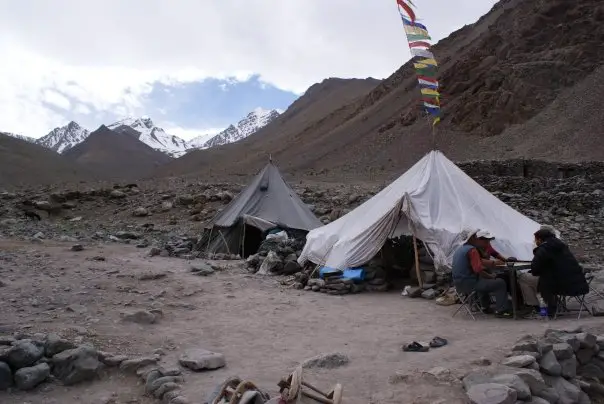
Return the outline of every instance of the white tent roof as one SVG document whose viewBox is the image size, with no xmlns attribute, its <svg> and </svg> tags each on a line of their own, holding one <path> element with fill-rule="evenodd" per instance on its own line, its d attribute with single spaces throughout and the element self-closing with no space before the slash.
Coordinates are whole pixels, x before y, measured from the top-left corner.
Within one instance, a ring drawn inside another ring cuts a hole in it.
<svg viewBox="0 0 604 404">
<path fill-rule="evenodd" d="M 313 230 L 307 236 L 307 241 L 299 261 L 302 265 L 307 261 L 333 268 L 343 269 L 364 265 L 377 254 L 387 239 L 403 234 L 414 234 L 426 243 L 434 254 L 435 265 L 439 268 L 450 267 L 454 250 L 464 242 L 460 234 L 465 229 L 486 229 L 497 238 L 491 244 L 505 256 L 514 256 L 521 260 L 532 260 L 533 233 L 539 229 L 540 225 L 508 206 L 478 184 L 439 151 L 432 151 L 396 180 L 372 198 L 346 215 L 327 225 Z"/>
</svg>

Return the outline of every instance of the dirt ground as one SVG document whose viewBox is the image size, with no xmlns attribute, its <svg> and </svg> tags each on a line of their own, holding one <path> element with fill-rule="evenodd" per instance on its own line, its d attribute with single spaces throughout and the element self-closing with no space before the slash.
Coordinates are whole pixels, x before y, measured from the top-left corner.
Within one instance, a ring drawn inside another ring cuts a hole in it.
<svg viewBox="0 0 604 404">
<path fill-rule="evenodd" d="M 328 390 L 336 382 L 343 383 L 345 403 L 463 403 L 459 388 L 438 384 L 419 375 L 424 370 L 441 365 L 459 374 L 475 365 L 470 362 L 483 357 L 498 361 L 517 339 L 525 334 L 538 334 L 551 327 L 564 328 L 577 326 L 577 321 L 572 319 L 551 322 L 480 319 L 475 322 L 464 316 L 451 317 L 457 306 L 442 307 L 426 300 L 401 297 L 400 292 L 350 295 L 338 297 L 290 289 L 279 284 L 279 279 L 246 274 L 240 262 L 222 262 L 224 269 L 208 277 L 195 276 L 189 272 L 191 262 L 173 258 L 147 257 L 145 251 L 131 246 L 112 244 L 86 246 L 82 252 L 70 251 L 71 244 L 47 241 L 42 244 L 0 239 L 0 332 L 0 334 L 21 331 L 29 333 L 52 331 L 79 340 L 92 342 L 106 351 L 129 355 L 150 354 L 158 348 L 166 352 L 161 364 L 176 366 L 179 355 L 187 348 L 198 347 L 224 353 L 228 365 L 220 370 L 195 374 L 185 372 L 184 392 L 193 403 L 202 403 L 208 392 L 231 374 L 251 380 L 273 394 L 277 393 L 276 383 L 302 361 L 319 354 L 341 352 L 350 358 L 349 364 L 339 368 L 308 371 L 307 378 Z M 137 380 L 110 371 L 96 382 L 68 388 L 48 382 L 32 392 L 0 393 L 1 404 L 151 403 Z M 120 313 L 151 308 L 160 308 L 165 314 L 158 324 L 144 325 L 122 322 Z M 400 346 L 405 342 L 430 340 L 434 335 L 449 339 L 448 346 L 425 353 L 403 353 Z M 604 331 L 601 320 L 587 316 L 579 322 L 589 329 Z M 141 275 L 164 274 L 158 279 L 140 280 Z"/>
</svg>

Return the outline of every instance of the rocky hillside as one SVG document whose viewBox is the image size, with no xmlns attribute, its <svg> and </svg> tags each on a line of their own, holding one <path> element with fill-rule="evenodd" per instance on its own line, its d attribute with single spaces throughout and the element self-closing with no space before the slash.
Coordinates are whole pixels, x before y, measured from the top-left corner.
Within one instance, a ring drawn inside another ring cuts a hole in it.
<svg viewBox="0 0 604 404">
<path fill-rule="evenodd" d="M 69 160 L 78 164 L 84 165 L 104 179 L 135 179 L 147 174 L 157 167 L 171 160 L 169 156 L 150 147 L 135 137 L 122 132 L 115 132 L 103 126 L 91 133 L 85 141 L 63 153 Z"/>
<path fill-rule="evenodd" d="M 172 164 L 165 169 L 164 174 L 191 173 L 216 174 L 242 173 L 259 166 L 268 152 L 289 172 L 339 181 L 362 177 L 369 180 L 392 177 L 410 166 L 435 145 L 454 160 L 480 158 L 531 157 L 569 160 L 604 160 L 603 128 L 595 122 L 602 92 L 598 67 L 604 64 L 604 5 L 598 0 L 556 0 L 546 1 L 502 0 L 476 23 L 462 28 L 437 44 L 433 50 L 439 61 L 445 118 L 433 141 L 430 127 L 419 110 L 419 92 L 412 64 L 408 63 L 374 88 L 347 101 L 332 100 L 332 108 L 314 108 L 318 111 L 302 121 L 298 116 L 284 115 L 255 136 L 230 148 L 212 150 Z M 317 97 L 304 96 L 305 101 L 320 102 Z M 558 152 L 561 145 L 573 145 L 562 153 Z"/>
<path fill-rule="evenodd" d="M 61 156 L 39 145 L 10 136 L 6 134 L 0 133 L 0 188 L 10 188 L 18 186 L 29 186 L 35 184 L 60 184 L 64 182 L 75 182 L 93 177 L 85 168 L 68 160 Z"/>
</svg>

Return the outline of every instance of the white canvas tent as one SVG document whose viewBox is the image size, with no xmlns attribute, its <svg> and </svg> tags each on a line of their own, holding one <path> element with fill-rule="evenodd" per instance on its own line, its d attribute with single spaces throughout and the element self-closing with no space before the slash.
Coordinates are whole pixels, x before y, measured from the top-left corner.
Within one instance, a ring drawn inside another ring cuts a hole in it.
<svg viewBox="0 0 604 404">
<path fill-rule="evenodd" d="M 308 233 L 306 245 L 298 261 L 302 265 L 308 261 L 328 267 L 340 269 L 357 267 L 365 264 L 378 253 L 388 238 L 412 234 L 426 243 L 433 253 L 436 267 L 442 270 L 450 268 L 453 252 L 463 241 L 460 235 L 461 231 L 468 228 L 489 230 L 496 238 L 491 244 L 505 256 L 514 256 L 521 260 L 532 260 L 533 233 L 539 229 L 540 225 L 508 206 L 478 184 L 439 151 L 432 151 L 396 180 L 371 199 L 339 219 L 325 226 L 315 229 Z"/>
</svg>

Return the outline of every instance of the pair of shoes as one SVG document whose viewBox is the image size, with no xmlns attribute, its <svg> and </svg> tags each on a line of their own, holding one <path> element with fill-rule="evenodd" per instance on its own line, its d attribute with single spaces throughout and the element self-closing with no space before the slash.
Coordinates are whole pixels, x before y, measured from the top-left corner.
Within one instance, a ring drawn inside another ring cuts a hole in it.
<svg viewBox="0 0 604 404">
<path fill-rule="evenodd" d="M 523 319 L 532 320 L 541 320 L 542 318 L 542 317 L 539 312 L 535 311 L 533 311 L 523 316 Z"/>
<path fill-rule="evenodd" d="M 429 347 L 426 347 L 422 345 L 415 341 L 410 344 L 403 345 L 402 350 L 405 352 L 425 352 L 429 351 Z"/>
</svg>

